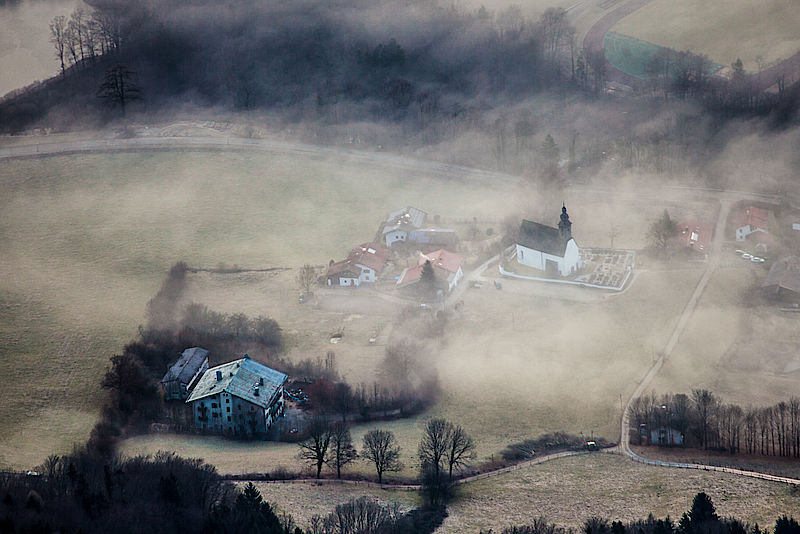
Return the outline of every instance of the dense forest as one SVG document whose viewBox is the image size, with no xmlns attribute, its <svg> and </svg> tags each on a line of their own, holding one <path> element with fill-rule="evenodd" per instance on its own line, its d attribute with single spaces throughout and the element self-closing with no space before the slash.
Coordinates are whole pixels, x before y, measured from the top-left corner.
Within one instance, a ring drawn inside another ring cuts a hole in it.
<svg viewBox="0 0 800 534">
<path fill-rule="evenodd" d="M 195 2 L 91 0 L 91 10 L 78 9 L 69 17 L 56 17 L 51 23 L 51 38 L 62 75 L 44 84 L 12 93 L 0 104 L 0 122 L 8 132 L 36 125 L 63 126 L 81 117 L 101 121 L 131 109 L 154 111 L 177 105 L 228 110 L 281 110 L 283 119 L 290 122 L 316 121 L 335 124 L 366 120 L 396 122 L 426 142 L 435 142 L 455 125 L 485 125 L 495 112 L 542 92 L 560 99 L 594 99 L 602 96 L 608 79 L 607 64 L 601 55 L 582 49 L 564 9 L 548 9 L 538 20 L 530 20 L 515 6 L 495 12 L 482 8 L 473 10 L 421 0 L 402 4 L 348 0 L 326 3 L 313 2 L 230 4 L 221 10 L 218 3 L 201 0 Z M 693 101 L 718 120 L 759 115 L 770 117 L 774 127 L 796 122 L 797 89 L 781 85 L 779 94 L 769 95 L 757 90 L 740 67 L 729 80 L 706 75 L 708 59 L 685 52 L 665 52 L 653 60 L 651 79 L 633 88 L 649 108 L 662 100 Z M 516 136 L 525 136 L 526 125 L 515 125 Z"/>
</svg>

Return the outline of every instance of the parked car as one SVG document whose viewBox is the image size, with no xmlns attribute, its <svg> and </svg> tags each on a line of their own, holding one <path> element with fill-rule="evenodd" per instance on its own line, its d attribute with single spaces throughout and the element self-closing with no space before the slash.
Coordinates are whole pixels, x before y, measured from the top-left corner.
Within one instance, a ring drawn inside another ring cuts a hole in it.
<svg viewBox="0 0 800 534">
<path fill-rule="evenodd" d="M 753 256 L 751 254 L 747 253 L 744 253 L 740 256 L 744 259 L 750 260 Z"/>
<path fill-rule="evenodd" d="M 764 263 L 766 260 L 763 258 L 753 256 L 750 261 L 756 263 Z"/>
<path fill-rule="evenodd" d="M 746 251 L 740 249 L 736 249 L 735 252 L 737 254 L 742 255 L 746 253 Z"/>
</svg>

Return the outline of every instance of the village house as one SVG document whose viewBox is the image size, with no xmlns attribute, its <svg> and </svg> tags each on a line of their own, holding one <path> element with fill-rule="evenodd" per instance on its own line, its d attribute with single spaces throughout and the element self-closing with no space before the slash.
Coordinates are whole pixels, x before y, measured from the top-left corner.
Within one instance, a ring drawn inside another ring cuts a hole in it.
<svg viewBox="0 0 800 534">
<path fill-rule="evenodd" d="M 353 248 L 345 260 L 331 264 L 326 273 L 326 285 L 332 287 L 359 286 L 362 282 L 375 283 L 378 276 L 384 269 L 390 253 L 388 249 L 374 243 L 364 243 Z"/>
<path fill-rule="evenodd" d="M 558 228 L 551 227 L 535 222 L 527 220 L 522 221 L 516 246 L 516 256 L 518 263 L 544 272 L 549 275 L 569 276 L 576 273 L 582 266 L 579 250 L 578 246 L 571 234 L 571 223 L 566 207 L 562 205 L 562 212 Z"/>
<path fill-rule="evenodd" d="M 422 277 L 422 273 L 426 262 L 430 262 L 433 268 L 436 278 L 447 284 L 447 290 L 450 291 L 455 287 L 463 276 L 462 263 L 462 258 L 458 254 L 442 249 L 440 249 L 427 254 L 420 253 L 417 266 L 404 269 L 398 279 L 397 288 L 406 287 L 420 281 Z"/>
<path fill-rule="evenodd" d="M 770 213 L 768 210 L 752 206 L 748 206 L 735 214 L 735 240 L 741 242 L 748 238 L 751 234 L 760 233 L 768 234 L 769 230 L 768 221 Z"/>
<path fill-rule="evenodd" d="M 390 213 L 384 223 L 381 232 L 387 247 L 399 242 L 407 242 L 410 232 L 421 229 L 424 224 L 428 213 L 410 206 Z"/>
<path fill-rule="evenodd" d="M 196 430 L 233 436 L 253 436 L 265 434 L 277 418 L 281 417 L 284 412 L 283 386 L 288 376 L 254 361 L 246 355 L 243 358 L 208 369 L 194 388 L 186 402 L 191 406 L 193 425 Z"/>
<path fill-rule="evenodd" d="M 765 280 L 762 284 L 762 288 L 767 296 L 778 299 L 796 299 L 800 293 L 800 257 L 795 256 L 791 256 L 780 259 L 774 262 L 769 271 Z"/>
<path fill-rule="evenodd" d="M 161 386 L 165 401 L 176 400 L 184 401 L 189 395 L 193 386 L 200 377 L 208 368 L 208 351 L 198 347 L 185 349 L 175 364 L 171 366 L 161 381 Z"/>
</svg>

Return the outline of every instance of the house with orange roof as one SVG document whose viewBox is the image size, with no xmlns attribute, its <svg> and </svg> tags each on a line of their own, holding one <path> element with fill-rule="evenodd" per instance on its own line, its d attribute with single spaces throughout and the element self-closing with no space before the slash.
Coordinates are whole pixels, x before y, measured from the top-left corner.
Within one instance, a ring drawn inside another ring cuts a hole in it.
<svg viewBox="0 0 800 534">
<path fill-rule="evenodd" d="M 330 265 L 326 273 L 326 285 L 332 287 L 346 287 L 359 286 L 362 282 L 374 283 L 385 267 L 390 253 L 388 249 L 375 243 L 364 243 L 353 248 L 346 259 Z"/>
<path fill-rule="evenodd" d="M 748 238 L 751 234 L 760 233 L 769 234 L 769 228 L 768 221 L 770 214 L 769 210 L 753 206 L 748 206 L 739 211 L 735 216 L 735 237 L 736 241 L 741 242 Z"/>
<path fill-rule="evenodd" d="M 440 249 L 426 254 L 419 253 L 418 265 L 404 269 L 398 279 L 397 284 L 397 288 L 406 287 L 420 281 L 422 277 L 422 273 L 426 262 L 430 262 L 432 266 L 437 279 L 447 283 L 448 292 L 456 286 L 463 276 L 462 263 L 462 259 L 460 255 L 451 252 L 444 249 Z"/>
</svg>

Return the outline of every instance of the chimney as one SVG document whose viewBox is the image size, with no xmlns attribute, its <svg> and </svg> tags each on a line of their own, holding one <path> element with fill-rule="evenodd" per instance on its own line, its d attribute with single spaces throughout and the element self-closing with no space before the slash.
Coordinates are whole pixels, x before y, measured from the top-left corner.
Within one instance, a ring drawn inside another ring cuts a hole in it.
<svg viewBox="0 0 800 534">
<path fill-rule="evenodd" d="M 261 377 L 259 379 L 259 385 L 263 386 L 264 384 L 264 379 L 265 378 Z"/>
<path fill-rule="evenodd" d="M 260 392 L 259 391 L 259 387 L 257 384 L 254 388 L 254 396 L 259 396 Z"/>
<path fill-rule="evenodd" d="M 217 372 L 216 370 L 216 377 L 217 381 L 221 381 L 222 379 L 222 372 L 218 370 Z"/>
</svg>

